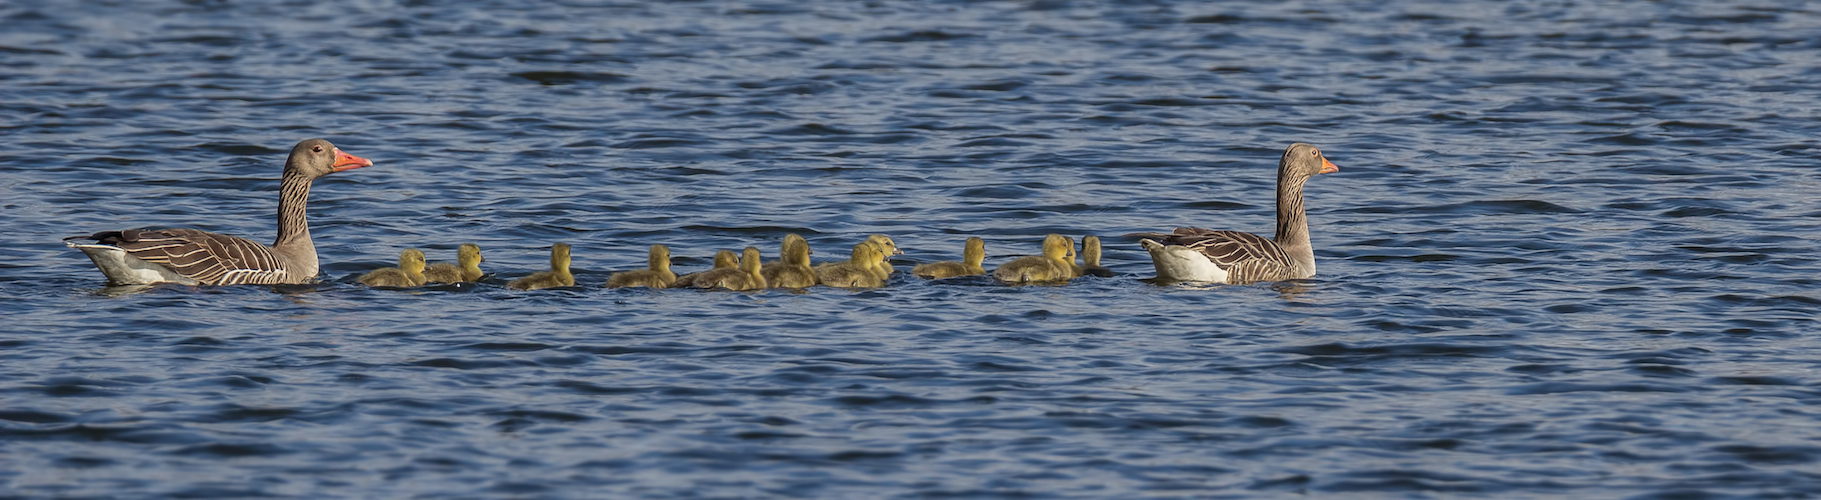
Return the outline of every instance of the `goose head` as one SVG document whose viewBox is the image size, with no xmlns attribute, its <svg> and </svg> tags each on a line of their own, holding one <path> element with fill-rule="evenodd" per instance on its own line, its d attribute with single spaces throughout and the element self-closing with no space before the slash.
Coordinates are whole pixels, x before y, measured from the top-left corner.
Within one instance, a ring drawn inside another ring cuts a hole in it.
<svg viewBox="0 0 1821 500">
<path fill-rule="evenodd" d="M 1280 178 L 1285 176 L 1305 179 L 1315 175 L 1338 172 L 1338 167 L 1327 159 L 1319 149 L 1312 145 L 1305 143 L 1295 143 L 1288 147 L 1279 162 Z"/>
<path fill-rule="evenodd" d="M 795 266 L 809 266 L 812 252 L 806 240 L 802 237 L 793 233 L 786 236 L 783 242 L 781 252 L 781 259 L 784 264 Z"/>
<path fill-rule="evenodd" d="M 719 250 L 714 257 L 713 269 L 732 268 L 737 268 L 740 262 L 737 254 L 730 250 Z"/>
<path fill-rule="evenodd" d="M 668 271 L 670 266 L 670 256 L 671 252 L 667 246 L 660 244 L 654 244 L 649 248 L 648 269 L 655 271 Z"/>
<path fill-rule="evenodd" d="M 336 172 L 369 166 L 373 164 L 371 160 L 351 155 L 341 151 L 328 141 L 323 139 L 307 139 L 297 144 L 290 153 L 286 163 L 285 171 L 288 175 L 293 174 L 314 178 Z"/>
<path fill-rule="evenodd" d="M 966 264 L 973 267 L 980 267 L 983 263 L 985 257 L 984 242 L 980 237 L 969 237 L 964 244 L 964 250 L 963 259 Z"/>
<path fill-rule="evenodd" d="M 1057 261 L 1066 262 L 1066 258 L 1073 252 L 1072 244 L 1067 237 L 1059 234 L 1051 234 L 1046 237 L 1042 246 L 1042 253 L 1044 257 Z"/>
<path fill-rule="evenodd" d="M 761 253 L 758 248 L 749 246 L 743 249 L 741 260 L 739 265 L 741 270 L 747 273 L 755 276 L 759 276 L 761 272 Z"/>
<path fill-rule="evenodd" d="M 900 255 L 904 253 L 899 249 L 891 238 L 882 234 L 873 234 L 868 237 L 867 241 L 877 244 L 885 256 Z"/>
<path fill-rule="evenodd" d="M 477 267 L 480 262 L 486 262 L 477 244 L 470 243 L 466 243 L 459 246 L 458 251 L 458 262 L 461 267 Z"/>
<path fill-rule="evenodd" d="M 553 270 L 568 270 L 571 263 L 571 250 L 570 245 L 563 243 L 557 243 L 552 246 L 551 265 Z"/>
<path fill-rule="evenodd" d="M 407 273 L 413 275 L 420 275 L 426 270 L 426 256 L 421 250 L 415 249 L 405 249 L 400 255 L 398 267 Z"/>
</svg>

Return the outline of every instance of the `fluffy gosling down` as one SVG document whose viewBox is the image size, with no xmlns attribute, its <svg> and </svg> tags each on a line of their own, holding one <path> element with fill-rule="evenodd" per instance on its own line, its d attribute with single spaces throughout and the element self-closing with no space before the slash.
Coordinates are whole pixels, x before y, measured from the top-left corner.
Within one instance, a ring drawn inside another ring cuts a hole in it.
<svg viewBox="0 0 1821 500">
<path fill-rule="evenodd" d="M 721 250 L 714 255 L 713 265 L 710 271 L 697 272 L 679 276 L 675 282 L 671 285 L 671 288 L 692 288 L 698 278 L 714 270 L 738 268 L 739 262 L 738 254 L 730 250 Z"/>
<path fill-rule="evenodd" d="M 786 235 L 781 244 L 780 261 L 763 266 L 762 274 L 768 286 L 772 288 L 807 288 L 819 283 L 814 270 L 809 263 L 812 252 L 806 240 L 799 235 L 793 233 Z"/>
<path fill-rule="evenodd" d="M 485 261 L 477 244 L 466 243 L 459 246 L 457 263 L 453 264 L 444 262 L 433 263 L 425 270 L 424 274 L 428 283 L 442 283 L 451 284 L 477 281 L 484 273 L 479 267 L 479 263 Z"/>
<path fill-rule="evenodd" d="M 739 291 L 766 289 L 767 285 L 761 271 L 761 253 L 756 247 L 745 247 L 737 268 L 720 268 L 703 273 L 693 281 L 692 287 L 698 288 L 725 289 Z"/>
<path fill-rule="evenodd" d="M 396 268 L 383 268 L 365 274 L 358 279 L 360 283 L 369 286 L 400 287 L 400 288 L 423 286 L 427 282 L 424 274 L 425 268 L 425 255 L 419 249 L 409 249 L 402 251 Z"/>
<path fill-rule="evenodd" d="M 551 270 L 537 273 L 508 283 L 509 288 L 521 290 L 533 290 L 546 288 L 575 286 L 575 280 L 569 269 L 571 263 L 570 246 L 564 243 L 557 243 L 552 247 L 551 258 Z"/>
<path fill-rule="evenodd" d="M 879 246 L 869 240 L 856 245 L 849 261 L 816 269 L 821 284 L 837 287 L 852 288 L 876 288 L 884 286 L 886 272 L 883 268 L 883 255 Z"/>
<path fill-rule="evenodd" d="M 912 274 L 927 279 L 936 279 L 965 276 L 975 276 L 987 274 L 982 265 L 985 257 L 984 242 L 980 237 L 970 237 L 964 243 L 963 261 L 947 261 L 916 265 L 912 270 Z"/>
<path fill-rule="evenodd" d="M 1099 277 L 1114 277 L 1114 272 L 1108 268 L 1104 267 L 1100 264 L 1102 252 L 1100 239 L 1096 236 L 1084 236 L 1081 254 L 1083 271 L 1083 275 Z"/>
<path fill-rule="evenodd" d="M 652 245 L 648 253 L 648 269 L 621 272 L 611 275 L 605 285 L 610 288 L 644 287 L 649 288 L 669 288 L 677 281 L 678 277 L 670 268 L 670 250 L 664 245 Z"/>
<path fill-rule="evenodd" d="M 1065 259 L 1072 250 L 1072 245 L 1067 237 L 1057 234 L 1050 234 L 1045 239 L 1042 249 L 1042 255 L 1021 257 L 1000 266 L 994 270 L 993 275 L 999 281 L 1011 284 L 1066 281 L 1075 276 L 1072 264 Z"/>
</svg>

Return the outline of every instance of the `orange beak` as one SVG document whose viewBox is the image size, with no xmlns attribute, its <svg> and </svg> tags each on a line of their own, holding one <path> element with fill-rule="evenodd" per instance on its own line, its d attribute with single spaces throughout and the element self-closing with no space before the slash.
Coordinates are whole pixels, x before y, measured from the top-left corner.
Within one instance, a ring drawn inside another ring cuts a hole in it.
<svg viewBox="0 0 1821 500">
<path fill-rule="evenodd" d="M 337 172 L 370 166 L 374 163 L 367 159 L 350 155 L 336 148 L 335 151 L 335 161 L 332 165 L 333 171 Z"/>
<path fill-rule="evenodd" d="M 1338 172 L 1339 168 L 1324 157 L 1323 160 L 1323 165 L 1319 173 L 1324 174 Z"/>
</svg>

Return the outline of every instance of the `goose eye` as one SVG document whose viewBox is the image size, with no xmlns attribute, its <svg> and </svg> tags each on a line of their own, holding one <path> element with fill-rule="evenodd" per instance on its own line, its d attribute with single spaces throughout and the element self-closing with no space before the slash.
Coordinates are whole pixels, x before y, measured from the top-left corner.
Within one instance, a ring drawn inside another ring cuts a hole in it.
<svg viewBox="0 0 1821 500">
<path fill-rule="evenodd" d="M 317 152 L 319 153 L 323 151 L 323 147 L 319 145 L 313 147 L 313 152 Z"/>
</svg>

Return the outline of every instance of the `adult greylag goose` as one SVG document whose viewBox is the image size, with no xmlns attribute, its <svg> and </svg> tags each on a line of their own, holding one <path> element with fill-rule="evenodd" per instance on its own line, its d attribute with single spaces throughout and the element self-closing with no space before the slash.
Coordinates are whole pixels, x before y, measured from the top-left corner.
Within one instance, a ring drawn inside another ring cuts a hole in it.
<svg viewBox="0 0 1821 500">
<path fill-rule="evenodd" d="M 484 274 L 477 264 L 485 261 L 477 244 L 466 243 L 459 246 L 457 263 L 439 262 L 431 265 L 423 272 L 428 283 L 445 283 L 449 284 L 471 282 L 477 281 Z"/>
<path fill-rule="evenodd" d="M 1143 238 L 1140 243 L 1152 256 L 1159 281 L 1192 281 L 1237 284 L 1307 278 L 1317 274 L 1304 207 L 1303 189 L 1305 182 L 1315 175 L 1339 171 L 1315 146 L 1298 142 L 1287 147 L 1278 165 L 1277 206 L 1277 226 L 1275 238 L 1268 239 L 1240 231 L 1216 231 L 1199 228 L 1177 228 L 1171 233 L 1134 233 L 1125 236 Z"/>
<path fill-rule="evenodd" d="M 605 285 L 610 288 L 644 287 L 649 288 L 668 288 L 677 281 L 677 276 L 670 268 L 670 251 L 666 245 L 657 244 L 651 246 L 648 255 L 648 269 L 621 272 L 611 275 Z"/>
<path fill-rule="evenodd" d="M 1082 261 L 1082 276 L 1111 277 L 1115 274 L 1108 268 L 1102 266 L 1100 262 L 1102 254 L 1101 241 L 1097 236 L 1084 236 L 1080 254 Z"/>
<path fill-rule="evenodd" d="M 1042 255 L 1020 257 L 1004 264 L 995 269 L 993 273 L 994 278 L 1005 283 L 1024 283 L 1066 281 L 1074 277 L 1075 273 L 1066 258 L 1072 247 L 1069 239 L 1059 234 L 1049 234 L 1042 245 Z"/>
<path fill-rule="evenodd" d="M 767 285 L 761 270 L 761 254 L 757 248 L 748 246 L 744 249 L 737 268 L 720 268 L 703 273 L 694 280 L 692 286 L 696 288 L 718 288 L 739 291 L 766 289 Z"/>
<path fill-rule="evenodd" d="M 886 280 L 883 276 L 882 268 L 883 254 L 878 245 L 870 240 L 855 245 L 849 261 L 816 269 L 818 280 L 823 285 L 848 288 L 876 288 L 884 286 Z"/>
<path fill-rule="evenodd" d="M 911 271 L 913 275 L 929 279 L 984 275 L 986 272 L 982 266 L 985 257 L 984 242 L 980 237 L 970 237 L 964 242 L 963 261 L 949 261 L 921 264 L 914 267 Z"/>
<path fill-rule="evenodd" d="M 812 252 L 806 240 L 799 235 L 793 233 L 786 235 L 781 244 L 780 261 L 763 266 L 762 274 L 768 286 L 774 288 L 805 288 L 819 284 L 815 272 L 810 265 L 810 256 Z"/>
<path fill-rule="evenodd" d="M 564 243 L 557 243 L 552 246 L 551 259 L 551 270 L 539 272 L 513 281 L 508 284 L 509 288 L 521 290 L 534 290 L 546 288 L 575 286 L 575 279 L 570 271 L 571 257 L 571 249 L 569 245 Z"/>
<path fill-rule="evenodd" d="M 362 275 L 357 281 L 368 286 L 396 287 L 401 288 L 423 286 L 427 281 L 425 273 L 425 262 L 426 258 L 423 252 L 417 249 L 406 249 L 401 253 L 398 263 L 398 267 L 378 269 Z"/>
<path fill-rule="evenodd" d="M 195 285 L 284 284 L 304 283 L 313 280 L 319 272 L 318 261 L 305 216 L 309 192 L 314 179 L 333 173 L 373 165 L 370 160 L 346 154 L 324 139 L 308 139 L 297 144 L 289 154 L 282 175 L 275 242 L 269 246 L 242 238 L 188 228 L 156 229 L 131 229 L 64 238 L 65 245 L 82 250 L 113 285 L 128 285 L 170 282 Z M 79 243 L 91 239 L 95 243 Z"/>
<path fill-rule="evenodd" d="M 738 254 L 730 250 L 720 250 L 715 255 L 713 261 L 713 265 L 710 271 L 716 270 L 723 269 L 731 269 L 739 267 L 739 259 Z M 696 280 L 709 271 L 703 271 L 679 276 L 675 282 L 670 286 L 673 288 L 684 288 L 693 287 Z"/>
</svg>

